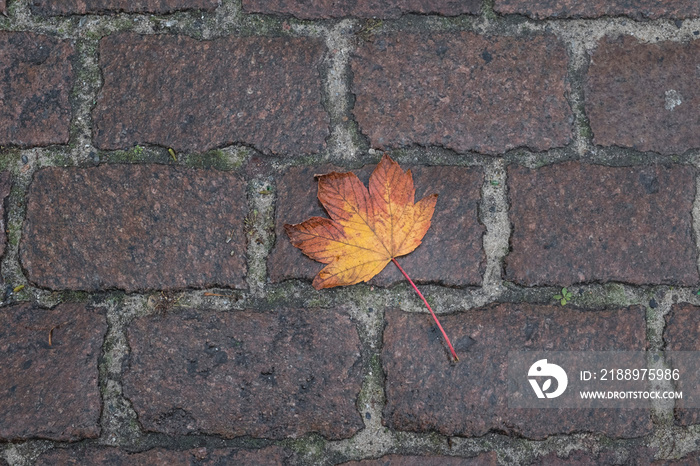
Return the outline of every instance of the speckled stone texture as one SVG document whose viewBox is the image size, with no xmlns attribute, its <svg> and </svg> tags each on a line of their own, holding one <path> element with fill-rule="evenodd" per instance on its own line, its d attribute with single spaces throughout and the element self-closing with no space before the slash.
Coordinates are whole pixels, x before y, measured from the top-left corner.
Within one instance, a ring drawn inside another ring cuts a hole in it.
<svg viewBox="0 0 700 466">
<path fill-rule="evenodd" d="M 32 10 L 35 14 L 44 15 L 59 15 L 118 12 L 149 13 L 167 13 L 182 10 L 191 9 L 214 10 L 218 5 L 218 0 L 32 0 Z"/>
<path fill-rule="evenodd" d="M 568 162 L 532 169 L 511 165 L 508 170 L 508 191 L 512 226 L 511 251 L 506 258 L 506 278 L 522 285 L 531 286 L 616 281 L 634 284 L 669 284 L 692 286 L 698 283 L 697 254 L 693 236 L 691 210 L 695 194 L 695 170 L 690 166 L 609 167 Z"/>
<path fill-rule="evenodd" d="M 411 167 L 416 189 L 416 201 L 436 192 L 439 196 L 431 226 L 419 247 L 413 252 L 397 259 L 414 281 L 437 283 L 449 286 L 480 285 L 485 264 L 485 256 L 482 246 L 482 239 L 485 229 L 478 219 L 478 207 L 483 179 L 483 170 L 477 167 L 469 168 L 448 166 L 436 167 Z M 329 217 L 317 200 L 318 183 L 313 174 L 348 171 L 337 167 L 296 167 L 285 171 L 277 186 L 278 195 L 275 224 L 276 242 L 268 260 L 268 272 L 273 283 L 291 279 L 312 279 L 324 265 L 308 258 L 298 249 L 293 247 L 284 229 L 284 223 L 300 223 L 313 216 Z M 393 264 L 389 264 L 383 271 L 369 282 L 385 287 L 406 280 Z M 366 187 L 370 175 L 375 166 L 371 165 L 355 171 Z"/>
<path fill-rule="evenodd" d="M 87 448 L 53 449 L 43 454 L 37 459 L 36 466 L 57 466 L 81 464 L 90 465 L 135 466 L 187 466 L 194 465 L 207 466 L 232 465 L 241 466 L 282 465 L 291 454 L 284 449 L 276 446 L 272 446 L 258 450 L 212 449 L 202 448 L 180 451 L 157 448 L 143 452 L 132 453 L 116 448 Z"/>
<path fill-rule="evenodd" d="M 352 90 L 357 99 L 353 111 L 361 130 L 369 139 L 373 147 L 384 149 L 415 145 L 428 146 L 442 146 L 460 152 L 474 151 L 489 154 L 499 154 L 513 148 L 525 146 L 537 151 L 567 145 L 571 138 L 571 110 L 565 97 L 568 88 L 566 77 L 568 59 L 564 45 L 552 35 L 535 35 L 520 37 L 482 36 L 467 32 L 456 33 L 396 34 L 375 37 L 373 43 L 366 43 L 357 49 L 351 61 L 353 77 Z"/>
<path fill-rule="evenodd" d="M 696 451 L 688 454 L 681 459 L 673 460 L 661 460 L 653 462 L 651 466 L 697 466 L 700 462 L 700 452 Z"/>
<path fill-rule="evenodd" d="M 80 304 L 62 304 L 51 310 L 41 309 L 29 304 L 4 307 L 0 313 L 0 365 L 2 372 L 0 379 L 0 441 L 11 441 L 38 438 L 60 441 L 75 441 L 86 438 L 97 438 L 100 433 L 100 422 L 101 402 L 98 381 L 98 361 L 107 327 L 106 319 L 103 313 Z"/>
<path fill-rule="evenodd" d="M 652 151 L 667 155 L 683 153 L 688 150 L 700 147 L 700 91 L 697 85 L 698 70 L 695 65 L 700 59 L 700 42 L 694 41 L 679 43 L 664 42 L 654 43 L 642 43 L 630 36 L 622 36 L 618 38 L 604 38 L 592 54 L 591 63 L 585 81 L 585 107 L 596 145 L 628 147 L 642 151 Z"/>
<path fill-rule="evenodd" d="M 322 41 L 308 38 L 229 37 L 210 41 L 201 41 L 183 36 L 160 35 L 142 36 L 126 33 L 110 35 L 100 41 L 99 54 L 104 84 L 93 113 L 95 145 L 102 149 L 121 149 L 140 143 L 150 143 L 171 147 L 178 151 L 203 151 L 236 143 L 246 144 L 266 153 L 279 154 L 305 154 L 319 152 L 325 148 L 325 139 L 329 133 L 329 118 L 321 105 L 321 79 L 318 67 L 325 51 Z"/>
<path fill-rule="evenodd" d="M 386 403 L 383 420 L 388 427 L 402 431 L 425 432 L 436 431 L 444 435 L 481 436 L 492 430 L 540 440 L 550 435 L 578 432 L 598 432 L 616 438 L 638 437 L 650 433 L 653 428 L 648 409 L 520 409 L 507 406 L 507 357 L 509 351 L 583 351 L 644 350 L 646 343 L 645 313 L 641 307 L 603 311 L 580 311 L 558 307 L 526 304 L 502 304 L 439 317 L 460 358 L 459 364 L 452 364 L 440 333 L 429 315 L 407 313 L 395 309 L 387 311 L 382 361 L 386 376 Z"/>
<path fill-rule="evenodd" d="M 6 172 L 0 172 L 0 259 L 4 254 L 7 242 L 7 238 L 5 224 L 5 203 L 10 193 L 12 185 L 11 175 L 10 172 L 4 171 Z"/>
<path fill-rule="evenodd" d="M 72 111 L 69 99 L 73 81 L 73 73 L 72 62 L 74 50 L 69 40 L 61 40 L 48 36 L 27 32 L 0 32 L 0 145 L 13 145 L 25 147 L 68 143 Z"/>
<path fill-rule="evenodd" d="M 537 459 L 537 461 L 531 464 L 541 466 L 597 466 L 599 465 L 610 466 L 622 464 L 627 464 L 636 466 L 665 465 L 674 463 L 658 462 L 652 462 L 657 450 L 639 445 L 629 447 L 626 455 L 618 450 L 613 449 L 600 452 L 596 454 L 580 450 L 576 450 L 570 451 L 566 457 L 560 457 L 554 452 Z M 621 452 L 624 459 L 624 463 L 620 463 Z"/>
<path fill-rule="evenodd" d="M 700 351 L 700 307 L 686 303 L 672 305 L 671 312 L 665 315 L 666 325 L 664 332 L 664 342 L 668 351 Z M 678 424 L 686 426 L 700 423 L 700 408 L 687 408 L 690 395 L 694 397 L 694 403 L 697 407 L 700 395 L 700 389 L 697 385 L 698 376 L 693 374 L 700 374 L 700 362 L 695 358 L 684 358 L 680 361 L 675 361 L 669 357 L 672 368 L 680 369 L 680 378 L 675 384 L 675 389 L 684 391 L 684 398 L 675 401 L 675 417 Z"/>
<path fill-rule="evenodd" d="M 20 245 L 20 258 L 29 280 L 42 288 L 96 291 L 115 288 L 130 291 L 176 289 L 221 286 L 242 288 L 246 286 L 246 240 L 243 223 L 247 213 L 246 186 L 236 175 L 225 172 L 171 167 L 163 165 L 114 165 L 89 168 L 49 168 L 37 171 L 29 188 L 27 198 L 27 212 Z"/>
<path fill-rule="evenodd" d="M 655 0 L 589 0 L 584 2 L 575 0 L 495 0 L 494 11 L 501 14 L 522 14 L 536 19 L 553 18 L 596 18 L 604 16 L 627 16 L 637 19 L 653 19 L 664 18 L 677 19 L 694 18 L 700 16 L 700 5 L 695 0 L 666 0 L 662 2 Z"/>
<path fill-rule="evenodd" d="M 370 459 L 359 461 L 354 461 L 343 463 L 339 466 L 498 466 L 498 458 L 495 452 L 483 453 L 475 457 L 470 458 L 466 458 L 447 456 L 417 456 L 387 455 L 377 459 Z"/>
<path fill-rule="evenodd" d="M 243 11 L 268 14 L 283 14 L 305 19 L 320 19 L 344 17 L 349 16 L 365 18 L 395 18 L 407 13 L 430 14 L 437 14 L 445 16 L 455 16 L 463 14 L 479 14 L 481 6 L 481 0 L 367 0 L 360 1 L 338 0 L 242 0 Z"/>
<path fill-rule="evenodd" d="M 138 319 L 128 329 L 128 341 L 132 352 L 123 379 L 125 396 L 131 401 L 145 430 L 180 435 L 205 433 L 227 437 L 249 436 L 260 438 L 298 437 L 313 431 L 331 439 L 349 438 L 364 426 L 355 405 L 362 383 L 360 345 L 358 333 L 347 315 L 341 311 L 312 309 L 294 310 L 280 308 L 272 312 L 216 312 L 185 310 L 176 314 Z"/>
</svg>

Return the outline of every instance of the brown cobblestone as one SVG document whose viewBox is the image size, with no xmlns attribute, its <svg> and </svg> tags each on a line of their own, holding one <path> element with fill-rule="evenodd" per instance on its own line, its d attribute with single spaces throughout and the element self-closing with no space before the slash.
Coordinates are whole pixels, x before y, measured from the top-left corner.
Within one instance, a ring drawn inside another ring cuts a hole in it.
<svg viewBox="0 0 700 466">
<path fill-rule="evenodd" d="M 312 1 L 298 0 L 243 0 L 242 4 L 244 11 L 256 13 L 293 15 L 298 18 L 309 19 L 324 19 L 351 16 L 365 18 L 394 18 L 406 13 L 429 14 L 438 14 L 448 16 L 455 16 L 463 14 L 479 14 L 482 0 L 375 0 L 355 2 L 328 0 L 316 0 Z"/>
<path fill-rule="evenodd" d="M 608 37 L 602 40 L 592 55 L 590 67 L 585 82 L 586 110 L 594 136 L 594 143 L 603 146 L 619 146 L 665 154 L 677 154 L 700 147 L 700 92 L 697 85 L 698 71 L 695 64 L 700 60 L 700 41 L 678 42 L 641 43 L 629 35 L 613 39 Z"/>
<path fill-rule="evenodd" d="M 290 455 L 287 451 L 279 447 L 274 446 L 256 450 L 212 449 L 200 448 L 183 451 L 169 451 L 162 448 L 158 448 L 138 453 L 132 453 L 116 448 L 88 448 L 52 449 L 38 458 L 35 466 L 58 466 L 79 464 L 121 466 L 189 466 L 194 464 L 203 466 L 228 464 L 240 466 L 281 465 Z"/>
<path fill-rule="evenodd" d="M 498 154 L 513 148 L 525 146 L 537 151 L 567 145 L 571 137 L 571 110 L 565 97 L 568 87 L 566 83 L 567 55 L 563 44 L 552 35 L 535 35 L 528 37 L 488 37 L 462 31 L 457 33 L 397 34 L 375 37 L 374 41 L 358 48 L 351 62 L 353 77 L 352 89 L 357 99 L 353 112 L 363 133 L 368 136 L 373 147 L 384 149 L 414 145 L 441 146 L 460 152 L 475 151 L 488 154 Z"/>
<path fill-rule="evenodd" d="M 104 85 L 93 112 L 95 145 L 103 149 L 121 149 L 140 143 L 150 143 L 171 147 L 178 151 L 203 151 L 235 143 L 248 144 L 263 152 L 277 154 L 302 154 L 319 152 L 325 148 L 325 139 L 329 133 L 329 118 L 321 105 L 321 80 L 318 67 L 324 52 L 323 44 L 316 39 L 298 38 L 231 37 L 209 41 L 199 41 L 183 36 L 158 35 L 142 36 L 127 33 L 110 35 L 100 41 L 100 64 L 104 78 Z M 139 66 L 124 66 L 125 62 Z"/>
<path fill-rule="evenodd" d="M 119 12 L 146 13 L 160 13 L 160 14 L 189 9 L 214 10 L 218 5 L 218 0 L 32 0 L 32 10 L 35 14 L 44 15 L 60 15 Z"/>
<path fill-rule="evenodd" d="M 595 466 L 602 465 L 606 466 L 619 465 L 621 451 L 609 450 L 594 454 L 579 450 L 572 450 L 565 458 L 560 457 L 554 452 L 540 458 L 531 464 L 541 466 Z M 637 466 L 648 466 L 652 464 L 656 465 L 658 463 L 652 463 L 656 450 L 641 446 L 635 446 L 630 448 L 623 464 L 627 464 Z"/>
<path fill-rule="evenodd" d="M 416 200 L 433 193 L 439 195 L 431 226 L 422 243 L 413 253 L 397 259 L 414 281 L 438 283 L 449 286 L 480 285 L 485 264 L 485 256 L 482 246 L 482 238 L 485 228 L 478 220 L 478 206 L 483 179 L 483 169 L 444 166 L 440 167 L 419 167 L 411 167 L 416 189 Z M 314 174 L 345 170 L 334 167 L 297 167 L 287 170 L 278 183 L 277 189 L 278 195 L 275 224 L 276 242 L 268 261 L 268 271 L 272 281 L 277 283 L 289 279 L 312 279 L 324 265 L 308 258 L 292 245 L 283 228 L 285 223 L 299 223 L 313 216 L 327 216 L 317 199 L 317 181 Z M 392 263 L 369 283 L 387 286 L 406 280 Z M 371 165 L 355 171 L 366 186 L 375 165 Z"/>
<path fill-rule="evenodd" d="M 73 57 L 73 47 L 69 41 L 29 32 L 0 32 L 0 123 L 0 145 L 13 145 L 24 147 L 67 143 L 69 139 L 69 129 L 72 115 L 69 100 L 72 85 L 73 73 L 71 61 Z"/>
<path fill-rule="evenodd" d="M 661 2 L 654 0 L 589 0 L 585 2 L 569 0 L 495 0 L 494 9 L 499 14 L 522 14 L 536 19 L 553 18 L 598 18 L 604 16 L 629 16 L 636 19 L 648 18 L 653 19 L 664 18 L 677 19 L 694 18 L 700 16 L 700 7 L 697 2 L 689 0 L 673 0 Z"/>
<path fill-rule="evenodd" d="M 96 438 L 100 433 L 100 421 L 101 403 L 98 382 L 98 361 L 104 336 L 107 330 L 106 319 L 102 313 L 80 304 L 62 304 L 51 310 L 41 309 L 28 304 L 2 308 L 0 315 L 0 365 L 2 372 L 0 379 L 0 441 L 11 441 L 38 438 L 60 441 L 74 441 L 86 438 Z"/>
<path fill-rule="evenodd" d="M 159 165 L 115 165 L 90 168 L 50 168 L 37 171 L 27 196 L 27 212 L 20 245 L 20 258 L 29 280 L 43 288 L 85 290 L 92 291 L 116 288 L 129 291 L 214 286 L 245 287 L 245 268 L 246 240 L 242 225 L 247 212 L 245 184 L 233 174 L 211 170 L 184 169 Z"/>
<path fill-rule="evenodd" d="M 665 349 L 669 351 L 700 351 L 700 307 L 686 303 L 672 305 L 671 312 L 665 315 L 666 325 L 664 331 L 664 341 L 666 345 Z M 671 357 L 671 367 L 679 369 L 681 376 L 674 387 L 678 390 L 684 391 L 684 398 L 675 401 L 675 415 L 677 423 L 684 425 L 700 424 L 700 409 L 687 407 L 690 396 L 698 397 L 698 388 L 694 383 L 698 377 L 693 378 L 688 381 L 691 385 L 687 385 L 684 380 L 688 378 L 690 374 L 699 374 L 700 366 L 688 367 L 685 361 L 675 362 Z"/>
<path fill-rule="evenodd" d="M 397 430 L 421 432 L 436 431 L 444 435 L 481 436 L 492 430 L 538 439 L 551 435 L 578 432 L 599 432 L 612 437 L 637 437 L 650 433 L 652 428 L 649 411 L 645 409 L 528 409 L 507 407 L 507 356 L 509 351 L 580 351 L 645 350 L 645 312 L 641 307 L 595 312 L 587 312 L 551 306 L 539 306 L 527 304 L 500 304 L 457 314 L 440 316 L 441 323 L 450 337 L 460 358 L 460 363 L 450 365 L 441 335 L 428 315 L 391 310 L 387 312 L 382 361 L 386 376 L 386 404 L 384 415 L 386 426 Z"/>
<path fill-rule="evenodd" d="M 651 466 L 697 466 L 700 462 L 700 452 L 695 452 L 691 453 L 682 458 L 675 460 L 661 460 L 653 462 Z"/>
<path fill-rule="evenodd" d="M 124 393 L 131 401 L 145 430 L 178 435 L 202 433 L 233 437 L 248 435 L 257 438 L 274 438 L 297 437 L 312 431 L 332 439 L 349 438 L 363 426 L 355 405 L 362 381 L 359 337 L 348 316 L 339 311 L 279 309 L 273 312 L 201 312 L 188 310 L 162 317 L 141 318 L 128 328 L 128 339 L 132 353 L 124 378 Z"/>
<path fill-rule="evenodd" d="M 495 452 L 483 453 L 475 457 L 470 458 L 466 458 L 447 456 L 417 456 L 387 455 L 377 459 L 370 459 L 343 463 L 339 466 L 498 466 L 498 458 Z"/>
<path fill-rule="evenodd" d="M 570 162 L 552 165 L 533 170 L 517 166 L 509 166 L 508 173 L 510 216 L 513 226 L 511 241 L 512 252 L 506 258 L 506 279 L 528 286 L 617 281 L 635 284 L 676 284 L 692 286 L 698 282 L 697 253 L 693 237 L 691 211 L 695 193 L 695 170 L 689 166 L 607 167 Z"/>
</svg>

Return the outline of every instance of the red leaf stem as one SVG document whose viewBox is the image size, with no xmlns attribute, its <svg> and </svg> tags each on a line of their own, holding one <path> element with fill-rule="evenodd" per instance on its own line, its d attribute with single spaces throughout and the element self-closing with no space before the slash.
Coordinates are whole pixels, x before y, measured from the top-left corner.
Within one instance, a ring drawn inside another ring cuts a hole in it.
<svg viewBox="0 0 700 466">
<path fill-rule="evenodd" d="M 406 278 L 427 307 L 445 339 L 448 345 L 454 359 L 458 363 L 459 359 L 446 333 L 440 323 L 436 315 L 421 292 L 419 290 L 411 279 L 401 266 L 398 263 L 395 258 L 391 259 L 401 272 Z"/>
</svg>

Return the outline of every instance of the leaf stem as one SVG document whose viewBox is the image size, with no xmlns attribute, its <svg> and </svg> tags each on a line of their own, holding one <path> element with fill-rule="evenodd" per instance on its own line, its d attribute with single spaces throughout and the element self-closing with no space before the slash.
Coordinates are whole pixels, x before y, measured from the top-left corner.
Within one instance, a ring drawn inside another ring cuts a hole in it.
<svg viewBox="0 0 700 466">
<path fill-rule="evenodd" d="M 440 323 L 436 315 L 433 311 L 431 307 L 425 298 L 408 275 L 395 259 L 396 258 L 391 258 L 392 261 L 406 278 L 427 307 L 445 339 L 448 345 L 454 359 L 458 363 L 459 359 L 446 333 Z"/>
</svg>

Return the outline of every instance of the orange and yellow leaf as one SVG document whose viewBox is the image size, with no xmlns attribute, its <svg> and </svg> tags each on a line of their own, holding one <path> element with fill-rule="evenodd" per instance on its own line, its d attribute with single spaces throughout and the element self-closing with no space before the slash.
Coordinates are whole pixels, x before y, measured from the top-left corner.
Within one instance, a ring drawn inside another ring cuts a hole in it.
<svg viewBox="0 0 700 466">
<path fill-rule="evenodd" d="M 438 197 L 434 193 L 415 204 L 415 190 L 410 170 L 405 172 L 392 159 L 385 155 L 370 177 L 368 190 L 355 174 L 333 172 L 319 177 L 318 199 L 331 218 L 314 217 L 300 224 L 285 225 L 285 229 L 293 244 L 314 260 L 327 264 L 314 279 L 313 286 L 317 289 L 353 284 L 369 280 L 381 271 L 393 258 L 410 253 L 419 246 L 430 225 Z"/>
</svg>

